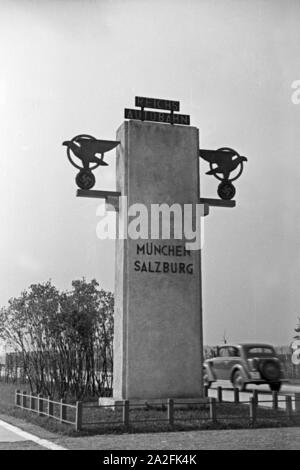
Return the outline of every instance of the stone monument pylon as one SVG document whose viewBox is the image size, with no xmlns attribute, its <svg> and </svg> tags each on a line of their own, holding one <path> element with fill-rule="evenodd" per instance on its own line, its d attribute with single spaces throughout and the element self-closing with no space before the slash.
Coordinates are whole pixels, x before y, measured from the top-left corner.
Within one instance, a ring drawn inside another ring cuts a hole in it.
<svg viewBox="0 0 300 470">
<path fill-rule="evenodd" d="M 115 268 L 115 288 L 113 398 L 100 400 L 104 404 L 112 404 L 122 400 L 164 400 L 170 398 L 186 401 L 203 399 L 203 375 L 202 298 L 201 272 L 200 227 L 200 215 L 208 215 L 209 206 L 234 208 L 237 203 L 233 200 L 236 190 L 232 182 L 238 179 L 243 171 L 243 166 L 247 159 L 232 148 L 222 147 L 216 150 L 200 149 L 198 128 L 190 126 L 189 115 L 178 114 L 180 102 L 153 98 L 136 97 L 134 104 L 142 109 L 125 109 L 125 122 L 118 128 L 116 141 L 98 139 L 84 133 L 63 142 L 67 149 L 68 159 L 79 172 L 76 177 L 77 196 L 106 199 L 108 210 L 114 210 L 117 215 L 116 261 Z M 95 183 L 93 171 L 99 166 L 108 166 L 104 154 L 117 147 L 116 181 L 117 191 L 91 190 Z M 199 157 L 207 161 L 210 169 L 207 173 L 220 181 L 218 188 L 219 199 L 200 198 Z M 133 219 L 135 226 L 134 236 L 129 229 Z M 169 224 L 169 231 L 164 229 L 164 223 Z M 190 217 L 185 218 L 188 206 Z M 187 219 L 190 223 L 188 231 L 186 225 Z"/>
<path fill-rule="evenodd" d="M 185 239 L 163 238 L 160 228 L 159 238 L 151 239 L 151 232 L 146 239 L 116 239 L 114 365 L 114 377 L 113 396 L 115 400 L 130 399 L 196 398 L 202 395 L 202 331 L 200 250 L 185 250 Z M 143 204 L 148 210 L 150 227 L 151 208 L 155 204 L 180 205 L 183 213 L 184 204 L 196 205 L 199 201 L 199 145 L 198 128 L 130 120 L 123 123 L 117 133 L 117 140 L 121 142 L 117 149 L 117 191 L 127 198 L 128 208 L 134 204 Z M 127 208 L 120 206 L 118 216 L 118 223 L 127 226 L 129 219 Z M 196 226 L 195 213 L 192 220 Z"/>
</svg>

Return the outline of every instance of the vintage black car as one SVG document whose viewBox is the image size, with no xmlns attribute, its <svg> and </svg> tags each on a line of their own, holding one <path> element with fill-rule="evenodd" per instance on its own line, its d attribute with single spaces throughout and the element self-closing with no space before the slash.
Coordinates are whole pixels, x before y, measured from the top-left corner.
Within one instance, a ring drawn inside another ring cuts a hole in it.
<svg viewBox="0 0 300 470">
<path fill-rule="evenodd" d="M 243 344 L 224 344 L 215 348 L 214 357 L 206 360 L 204 364 L 204 381 L 205 385 L 209 386 L 214 382 L 218 380 L 230 380 L 233 386 L 241 391 L 245 390 L 247 383 L 258 384 L 268 384 L 272 391 L 279 391 L 284 378 L 282 365 L 273 347 L 269 344 L 249 343 Z"/>
</svg>

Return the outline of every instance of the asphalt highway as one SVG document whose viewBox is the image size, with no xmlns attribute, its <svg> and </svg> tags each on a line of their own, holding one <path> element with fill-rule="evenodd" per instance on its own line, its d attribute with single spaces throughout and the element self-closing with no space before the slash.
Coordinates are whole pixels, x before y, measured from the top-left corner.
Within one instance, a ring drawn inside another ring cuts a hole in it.
<svg viewBox="0 0 300 470">
<path fill-rule="evenodd" d="M 272 394 L 268 385 L 260 385 L 248 384 L 245 392 L 240 392 L 239 396 L 241 401 L 249 401 L 253 394 L 253 390 L 257 390 L 258 394 L 258 401 L 261 406 L 272 407 Z M 300 384 L 285 383 L 283 384 L 279 393 L 278 394 L 278 404 L 279 408 L 285 409 L 285 395 L 291 395 L 292 397 L 293 409 L 295 409 L 295 402 L 294 397 L 295 393 L 300 393 Z M 211 388 L 209 390 L 209 396 L 213 397 L 217 397 L 217 387 L 220 386 L 223 388 L 222 395 L 224 401 L 233 401 L 234 399 L 233 387 L 230 381 L 224 381 L 218 381 L 212 384 Z M 300 400 L 299 402 L 299 410 L 300 408 Z"/>
</svg>

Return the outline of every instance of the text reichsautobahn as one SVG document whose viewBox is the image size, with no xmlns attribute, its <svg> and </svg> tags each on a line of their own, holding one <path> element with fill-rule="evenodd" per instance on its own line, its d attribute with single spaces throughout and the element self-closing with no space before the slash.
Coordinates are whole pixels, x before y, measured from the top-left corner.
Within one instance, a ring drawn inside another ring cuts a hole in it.
<svg viewBox="0 0 300 470">
<path fill-rule="evenodd" d="M 164 123 L 186 125 L 190 125 L 190 115 L 176 114 L 167 113 L 152 111 L 145 111 L 130 109 L 125 108 L 125 113 L 124 117 L 127 119 L 134 119 L 139 120 L 152 121 Z"/>
</svg>

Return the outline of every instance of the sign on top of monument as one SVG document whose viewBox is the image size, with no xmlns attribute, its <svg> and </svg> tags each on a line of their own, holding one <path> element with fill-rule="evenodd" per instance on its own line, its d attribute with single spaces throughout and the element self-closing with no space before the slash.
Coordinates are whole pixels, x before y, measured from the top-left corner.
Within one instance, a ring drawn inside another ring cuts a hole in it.
<svg viewBox="0 0 300 470">
<path fill-rule="evenodd" d="M 140 97 L 136 96 L 138 97 L 135 97 L 135 106 L 137 107 L 148 108 L 161 109 L 173 111 L 179 111 L 180 109 L 180 105 L 179 101 L 174 101 L 163 99 L 154 98 Z"/>
<path fill-rule="evenodd" d="M 135 106 L 142 108 L 140 109 L 129 109 L 125 108 L 125 113 L 124 117 L 127 119 L 132 119 L 144 121 L 150 121 L 173 124 L 186 125 L 190 125 L 190 115 L 177 114 L 173 111 L 179 111 L 180 107 L 179 101 L 175 101 L 163 99 L 156 98 L 142 97 L 137 96 L 135 99 Z M 167 113 L 159 111 L 148 111 L 143 108 L 147 108 L 163 110 L 169 110 L 171 113 Z"/>
</svg>

